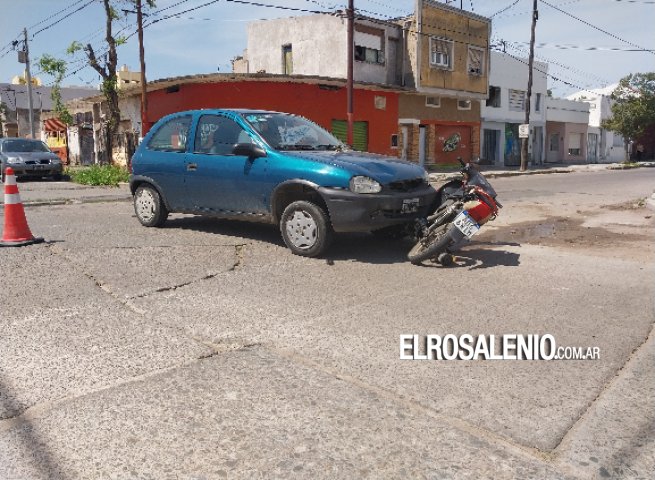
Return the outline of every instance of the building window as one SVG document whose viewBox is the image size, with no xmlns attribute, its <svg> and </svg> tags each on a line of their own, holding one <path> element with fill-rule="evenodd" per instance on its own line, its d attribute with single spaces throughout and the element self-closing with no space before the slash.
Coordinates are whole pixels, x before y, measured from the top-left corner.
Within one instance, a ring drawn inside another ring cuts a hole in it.
<svg viewBox="0 0 655 480">
<path fill-rule="evenodd" d="M 582 134 L 578 133 L 570 133 L 569 136 L 568 154 L 574 156 L 580 156 L 581 152 Z"/>
<path fill-rule="evenodd" d="M 468 49 L 468 54 L 467 69 L 469 74 L 472 75 L 481 76 L 484 72 L 484 66 L 485 50 L 479 47 L 469 46 Z"/>
<path fill-rule="evenodd" d="M 366 47 L 355 45 L 355 61 L 379 64 L 384 64 L 384 52 Z"/>
<path fill-rule="evenodd" d="M 391 137 L 391 148 L 398 148 L 398 134 L 392 134 Z"/>
<path fill-rule="evenodd" d="M 440 97 L 429 96 L 425 96 L 425 105 L 429 107 L 435 108 L 439 108 L 441 105 L 440 101 Z"/>
<path fill-rule="evenodd" d="M 489 88 L 489 97 L 486 102 L 486 106 L 490 107 L 499 108 L 501 105 L 501 87 L 491 86 Z"/>
<path fill-rule="evenodd" d="M 541 110 L 541 105 L 542 95 L 541 93 L 537 93 L 536 95 L 535 106 L 535 110 L 536 112 L 540 112 Z"/>
<path fill-rule="evenodd" d="M 354 40 L 355 46 L 354 57 L 356 61 L 378 64 L 385 64 L 384 39 L 384 31 L 357 25 L 354 34 Z"/>
<path fill-rule="evenodd" d="M 453 53 L 453 42 L 447 39 L 434 37 L 430 37 L 430 65 L 434 67 L 441 68 L 451 69 L 453 65 L 452 63 Z"/>
<path fill-rule="evenodd" d="M 288 75 L 293 74 L 293 65 L 292 48 L 292 44 L 282 45 L 282 60 L 283 74 Z"/>
<path fill-rule="evenodd" d="M 458 110 L 471 110 L 471 108 L 472 102 L 469 100 L 458 100 L 457 105 Z"/>
<path fill-rule="evenodd" d="M 521 90 L 509 89 L 509 110 L 516 111 L 521 111 L 521 112 L 525 111 L 525 91 Z"/>
</svg>

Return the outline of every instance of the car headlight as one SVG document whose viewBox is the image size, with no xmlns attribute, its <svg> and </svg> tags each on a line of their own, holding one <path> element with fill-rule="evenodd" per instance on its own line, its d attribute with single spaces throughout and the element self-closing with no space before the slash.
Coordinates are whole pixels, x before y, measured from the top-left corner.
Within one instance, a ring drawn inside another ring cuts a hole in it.
<svg viewBox="0 0 655 480">
<path fill-rule="evenodd" d="M 349 186 L 350 190 L 354 193 L 364 194 L 377 193 L 382 190 L 382 186 L 378 182 L 371 178 L 366 176 L 355 176 L 351 178 Z"/>
<path fill-rule="evenodd" d="M 6 162 L 9 164 L 15 164 L 22 163 L 22 162 L 21 158 L 17 157 L 7 157 L 7 158 Z"/>
</svg>

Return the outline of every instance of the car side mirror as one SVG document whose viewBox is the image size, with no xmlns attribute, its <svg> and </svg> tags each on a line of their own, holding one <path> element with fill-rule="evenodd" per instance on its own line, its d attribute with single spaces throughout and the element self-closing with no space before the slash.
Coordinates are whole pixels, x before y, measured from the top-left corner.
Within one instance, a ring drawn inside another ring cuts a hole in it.
<svg viewBox="0 0 655 480">
<path fill-rule="evenodd" d="M 266 151 L 262 148 L 254 144 L 250 143 L 239 143 L 234 145 L 232 153 L 237 156 L 245 156 L 249 158 L 249 159 L 253 159 L 267 156 Z"/>
</svg>

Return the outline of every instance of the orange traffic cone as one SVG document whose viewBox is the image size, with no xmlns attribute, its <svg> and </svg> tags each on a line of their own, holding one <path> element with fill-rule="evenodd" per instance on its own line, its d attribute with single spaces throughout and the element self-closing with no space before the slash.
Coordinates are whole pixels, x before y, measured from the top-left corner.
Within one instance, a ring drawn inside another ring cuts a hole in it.
<svg viewBox="0 0 655 480">
<path fill-rule="evenodd" d="M 0 247 L 13 246 L 21 246 L 43 242 L 44 238 L 37 238 L 33 236 L 28 226 L 23 207 L 20 197 L 13 169 L 9 167 L 5 172 L 4 218 L 4 228 L 2 240 L 0 242 Z"/>
</svg>

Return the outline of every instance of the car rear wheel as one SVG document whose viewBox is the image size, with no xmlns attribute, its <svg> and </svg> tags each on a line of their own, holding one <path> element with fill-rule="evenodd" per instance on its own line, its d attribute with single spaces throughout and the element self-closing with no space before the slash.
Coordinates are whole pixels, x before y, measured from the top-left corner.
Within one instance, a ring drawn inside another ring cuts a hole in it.
<svg viewBox="0 0 655 480">
<path fill-rule="evenodd" d="M 326 212 L 320 207 L 309 201 L 300 200 L 292 203 L 285 208 L 280 221 L 280 228 L 283 239 L 288 248 L 295 254 L 308 257 L 316 257 L 325 251 L 331 242 L 332 236 L 332 228 Z"/>
<path fill-rule="evenodd" d="M 167 218 L 169 213 L 160 196 L 156 189 L 149 185 L 142 185 L 137 188 L 134 197 L 134 207 L 136 215 L 140 223 L 147 227 L 158 227 L 163 225 Z"/>
</svg>

